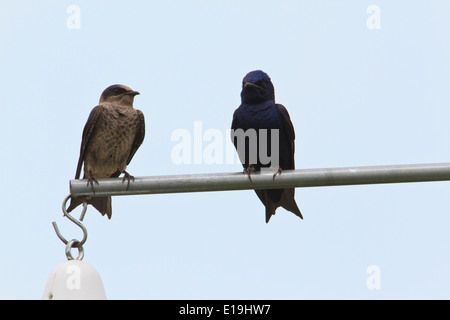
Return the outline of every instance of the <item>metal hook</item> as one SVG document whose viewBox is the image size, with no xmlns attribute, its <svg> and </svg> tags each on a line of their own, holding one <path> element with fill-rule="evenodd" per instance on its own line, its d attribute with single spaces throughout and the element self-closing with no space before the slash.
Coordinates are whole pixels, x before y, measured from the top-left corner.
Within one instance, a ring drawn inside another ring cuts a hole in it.
<svg viewBox="0 0 450 320">
<path fill-rule="evenodd" d="M 62 209 L 65 216 L 71 221 L 83 230 L 83 238 L 81 241 L 75 240 L 75 239 L 70 241 L 72 242 L 73 241 L 71 247 L 77 248 L 81 248 L 82 245 L 86 242 L 87 238 L 87 230 L 83 224 L 68 213 L 66 209 L 66 205 L 67 201 L 71 198 L 71 195 L 68 195 L 64 200 L 62 205 Z M 62 242 L 67 245 L 70 242 L 64 238 L 60 232 L 55 221 L 52 224 L 57 235 Z M 87 203 L 83 202 L 83 209 L 80 218 L 81 222 L 82 221 L 86 212 L 87 208 Z"/>
<path fill-rule="evenodd" d="M 71 251 L 72 247 L 76 244 L 77 240 L 72 240 L 67 243 L 65 251 L 66 255 L 66 256 L 68 259 L 69 260 L 74 260 L 73 255 L 72 257 Z M 79 246 L 78 249 L 79 253 L 76 259 L 77 260 L 83 260 L 84 254 L 84 250 L 82 246 Z"/>
</svg>

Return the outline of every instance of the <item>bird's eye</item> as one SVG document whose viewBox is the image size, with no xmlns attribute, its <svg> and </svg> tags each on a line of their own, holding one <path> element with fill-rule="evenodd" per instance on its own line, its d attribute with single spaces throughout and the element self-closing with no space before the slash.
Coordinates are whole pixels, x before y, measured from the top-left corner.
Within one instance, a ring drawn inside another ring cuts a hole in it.
<svg viewBox="0 0 450 320">
<path fill-rule="evenodd" d="M 118 95 L 122 94 L 126 92 L 126 89 L 119 87 L 118 88 L 114 88 L 112 92 L 113 92 L 114 95 Z"/>
<path fill-rule="evenodd" d="M 262 87 L 266 87 L 267 85 L 268 84 L 264 81 L 260 81 L 259 80 L 258 85 Z"/>
</svg>

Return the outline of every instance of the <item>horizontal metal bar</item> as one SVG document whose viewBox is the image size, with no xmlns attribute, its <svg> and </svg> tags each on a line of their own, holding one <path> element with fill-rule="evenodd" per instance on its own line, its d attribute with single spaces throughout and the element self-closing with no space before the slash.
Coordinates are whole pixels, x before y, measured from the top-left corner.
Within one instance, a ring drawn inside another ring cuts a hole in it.
<svg viewBox="0 0 450 320">
<path fill-rule="evenodd" d="M 106 196 L 173 193 L 219 191 L 277 188 L 306 187 L 375 184 L 439 181 L 450 181 L 450 163 L 437 163 L 435 164 L 421 164 L 353 167 L 287 170 L 273 178 L 273 172 L 251 174 L 251 181 L 245 173 L 224 173 L 137 177 L 131 182 L 127 191 L 127 180 L 123 183 L 121 178 L 98 179 L 99 184 L 94 184 L 95 195 L 86 180 L 70 180 L 70 191 L 72 196 Z"/>
</svg>

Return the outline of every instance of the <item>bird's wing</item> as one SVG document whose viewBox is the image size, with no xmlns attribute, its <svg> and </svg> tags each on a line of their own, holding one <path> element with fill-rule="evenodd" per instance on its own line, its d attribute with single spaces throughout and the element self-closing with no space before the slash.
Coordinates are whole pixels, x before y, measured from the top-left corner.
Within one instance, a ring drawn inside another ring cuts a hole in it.
<svg viewBox="0 0 450 320">
<path fill-rule="evenodd" d="M 100 104 L 99 106 L 94 107 L 91 112 L 85 125 L 83 132 L 79 159 L 76 172 L 75 179 L 79 179 L 84 158 L 84 154 L 86 147 L 89 143 L 94 131 L 95 131 L 96 126 L 95 126 L 102 112 L 103 108 Z"/>
<path fill-rule="evenodd" d="M 145 119 L 143 114 L 140 110 L 136 110 L 138 114 L 139 122 L 134 141 L 131 149 L 130 154 L 127 160 L 127 165 L 130 163 L 134 155 L 142 143 L 144 139 L 145 135 Z"/>
<path fill-rule="evenodd" d="M 232 130 L 236 130 L 237 128 L 237 114 L 238 110 L 236 109 L 233 115 L 233 117 L 231 127 Z M 234 140 L 236 139 L 233 139 L 233 144 L 235 144 Z M 233 135 L 232 136 L 233 138 Z"/>
<path fill-rule="evenodd" d="M 235 136 L 234 134 L 234 130 L 241 129 L 241 124 L 239 124 L 238 113 L 238 109 L 236 109 L 233 115 L 233 117 L 231 127 L 231 136 L 232 142 L 235 147 L 242 164 L 244 168 L 247 168 L 248 164 L 246 166 L 246 159 L 245 157 L 247 152 L 245 150 L 241 150 L 241 148 L 238 148 L 238 140 Z"/>
<path fill-rule="evenodd" d="M 295 133 L 294 128 L 287 110 L 284 106 L 280 104 L 276 104 L 276 107 L 282 117 L 282 118 L 284 125 L 285 132 L 289 140 L 292 152 L 292 165 L 294 165 L 295 139 Z"/>
<path fill-rule="evenodd" d="M 237 150 L 237 140 L 234 135 L 233 132 L 238 129 L 242 129 L 245 131 L 243 128 L 242 122 L 239 116 L 239 109 L 240 108 L 236 109 L 233 115 L 233 117 L 231 127 L 232 130 L 231 135 L 232 142 L 236 148 Z"/>
</svg>

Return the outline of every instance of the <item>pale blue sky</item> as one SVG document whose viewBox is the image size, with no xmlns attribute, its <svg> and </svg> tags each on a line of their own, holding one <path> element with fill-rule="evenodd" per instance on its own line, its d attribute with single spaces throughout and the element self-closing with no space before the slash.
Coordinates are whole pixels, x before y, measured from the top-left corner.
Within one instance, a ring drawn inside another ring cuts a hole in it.
<svg viewBox="0 0 450 320">
<path fill-rule="evenodd" d="M 0 134 L 2 181 L 0 188 L 0 299 L 40 299 L 51 270 L 65 260 L 64 247 L 53 231 L 51 222 L 56 220 L 65 238 L 81 238 L 79 230 L 62 217 L 61 202 L 69 192 L 68 181 L 74 177 L 83 127 L 104 88 L 118 82 L 141 92 L 134 105 L 145 113 L 147 129 L 145 141 L 127 169 L 134 176 L 241 171 L 241 165 L 176 165 L 171 161 L 172 131 L 182 128 L 193 132 L 194 121 L 202 121 L 203 130 L 216 129 L 224 131 L 230 127 L 232 114 L 239 105 L 241 82 L 246 72 L 261 68 L 272 77 L 277 101 L 287 106 L 296 130 L 296 168 L 312 168 L 369 165 L 450 162 L 450 1 L 437 1 L 121 1 L 54 0 L 24 1 L 0 0 Z M 110 221 L 90 207 L 84 222 L 89 232 L 84 260 L 95 267 L 102 277 L 108 299 L 307 299 L 312 298 L 341 299 L 450 298 L 450 182 L 296 189 L 296 199 L 305 219 L 301 220 L 281 208 L 266 225 L 263 206 L 253 191 L 113 197 L 113 215 Z M 381 30 L 369 30 L 366 25 L 368 6 L 377 5 L 381 11 Z M 381 290 L 368 290 L 366 269 L 373 264 L 381 270 Z M 80 7 L 80 29 L 68 29 L 66 23 L 70 4 Z"/>
</svg>

